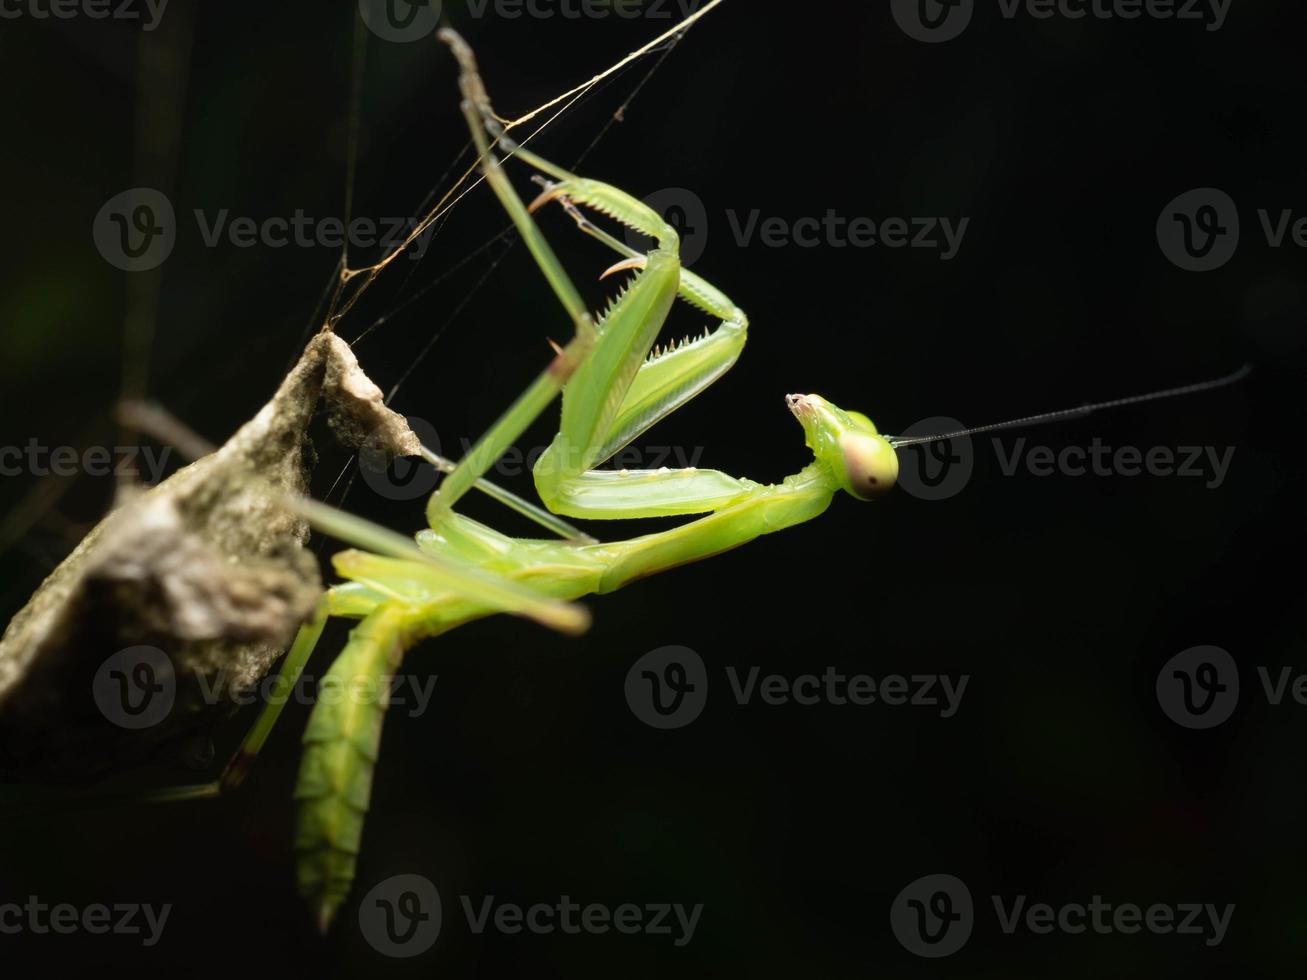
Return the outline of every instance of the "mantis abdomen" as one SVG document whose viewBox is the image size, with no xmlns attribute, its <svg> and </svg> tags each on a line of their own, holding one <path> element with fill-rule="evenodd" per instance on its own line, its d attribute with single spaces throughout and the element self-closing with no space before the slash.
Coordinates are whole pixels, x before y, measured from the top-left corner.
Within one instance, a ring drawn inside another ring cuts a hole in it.
<svg viewBox="0 0 1307 980">
<path fill-rule="evenodd" d="M 328 670 L 303 738 L 304 752 L 294 796 L 299 802 L 296 835 L 298 889 L 328 923 L 343 900 L 353 880 L 364 820 L 367 811 L 387 700 L 382 691 L 413 638 L 405 634 L 412 629 L 411 612 L 397 604 L 380 606 L 352 630 L 344 650 Z M 378 696 L 360 696 L 360 683 Z"/>
</svg>

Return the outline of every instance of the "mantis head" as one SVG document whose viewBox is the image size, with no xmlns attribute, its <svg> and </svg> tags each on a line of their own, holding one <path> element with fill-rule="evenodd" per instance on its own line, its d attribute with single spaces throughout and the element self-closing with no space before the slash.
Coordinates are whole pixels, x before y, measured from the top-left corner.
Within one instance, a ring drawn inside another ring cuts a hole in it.
<svg viewBox="0 0 1307 980">
<path fill-rule="evenodd" d="M 792 394 L 786 397 L 787 404 L 804 429 L 806 445 L 812 450 L 816 458 L 828 466 L 842 489 L 861 500 L 875 499 L 893 487 L 899 472 L 897 453 L 888 440 L 879 433 L 873 423 L 863 414 L 841 409 L 820 396 Z"/>
</svg>

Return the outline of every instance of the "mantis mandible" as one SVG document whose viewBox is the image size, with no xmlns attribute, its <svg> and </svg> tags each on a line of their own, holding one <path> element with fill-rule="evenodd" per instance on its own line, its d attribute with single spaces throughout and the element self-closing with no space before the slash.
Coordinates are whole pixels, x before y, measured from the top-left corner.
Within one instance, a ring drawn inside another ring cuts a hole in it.
<svg viewBox="0 0 1307 980">
<path fill-rule="evenodd" d="M 763 484 L 710 469 L 602 470 L 598 467 L 730 370 L 746 342 L 748 318 L 726 294 L 679 263 L 677 231 L 653 209 L 615 186 L 572 174 L 509 140 L 493 111 L 470 48 L 454 31 L 440 32 L 459 62 L 462 109 L 477 148 L 483 173 L 573 325 L 573 339 L 447 475 L 425 509 L 428 527 L 416 534 L 416 547 L 439 564 L 407 555 L 383 532 L 316 504 L 306 514 L 321 529 L 368 550 L 345 550 L 331 559 L 343 582 L 326 590 L 313 619 L 301 628 L 278 674 L 290 686 L 298 679 L 330 616 L 359 620 L 323 680 L 327 684 L 383 683 L 412 646 L 476 619 L 502 612 L 533 615 L 552 626 L 578 631 L 583 618 L 541 614 L 541 603 L 611 592 L 637 579 L 720 553 L 822 515 L 840 490 L 860 500 L 874 500 L 895 485 L 902 447 L 1202 390 L 1232 382 L 1245 372 L 1221 380 L 939 436 L 897 440 L 881 434 L 867 416 L 808 393 L 785 396 L 814 458 L 780 483 Z M 297 871 L 300 893 L 311 903 L 320 929 L 328 929 L 352 885 L 384 719 L 384 700 L 319 700 L 307 725 L 297 786 Z M 453 510 L 500 456 L 561 393 L 561 420 L 557 434 L 534 468 L 535 485 L 547 512 L 535 511 L 540 523 L 565 536 L 553 539 L 512 538 Z M 532 216 L 535 210 L 557 201 L 584 231 L 622 256 L 604 275 L 633 271 L 632 280 L 599 317 L 593 317 Z M 216 795 L 238 785 L 272 729 L 281 705 L 269 703 L 217 781 L 155 793 L 155 799 L 177 800 Z M 605 543 L 574 534 L 554 515 L 605 520 L 702 515 L 668 530 Z M 654 343 L 677 298 L 714 317 L 717 325 L 696 338 L 659 350 Z M 504 173 L 495 145 L 543 174 L 544 191 L 528 205 Z M 643 255 L 588 220 L 581 209 L 606 216 L 655 240 L 657 246 Z"/>
</svg>

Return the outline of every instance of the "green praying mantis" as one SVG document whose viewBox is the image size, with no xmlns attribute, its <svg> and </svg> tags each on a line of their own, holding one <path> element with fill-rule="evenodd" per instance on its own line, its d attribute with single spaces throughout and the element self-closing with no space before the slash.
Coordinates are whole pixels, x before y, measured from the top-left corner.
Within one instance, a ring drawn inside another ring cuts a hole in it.
<svg viewBox="0 0 1307 980">
<path fill-rule="evenodd" d="M 572 339 L 446 477 L 425 508 L 428 527 L 409 539 L 307 500 L 301 511 L 321 530 L 366 550 L 345 550 L 331 559 L 343 582 L 326 590 L 312 619 L 301 627 L 279 671 L 281 683 L 295 684 L 331 616 L 359 621 L 324 678 L 324 685 L 384 684 L 412 646 L 479 618 L 501 613 L 526 616 L 563 631 L 580 632 L 589 620 L 572 599 L 614 591 L 639 578 L 712 556 L 822 515 L 839 490 L 865 502 L 888 492 L 898 477 L 898 451 L 904 447 L 1204 390 L 1242 376 L 1041 415 L 958 433 L 899 439 L 882 435 L 866 415 L 841 408 L 814 393 L 785 396 L 813 455 L 811 463 L 776 484 L 763 484 L 710 469 L 606 470 L 598 468 L 660 420 L 687 403 L 730 369 L 745 346 L 749 319 L 721 290 L 679 264 L 677 231 L 649 206 L 613 185 L 575 175 L 511 141 L 493 111 L 471 50 L 456 32 L 440 32 L 459 62 L 462 106 L 485 176 L 573 325 Z M 329 928 L 352 886 L 384 718 L 384 699 L 345 698 L 316 703 L 306 728 L 295 798 L 298 803 L 296 840 L 298 886 L 323 932 Z M 535 485 L 545 509 L 514 502 L 558 536 L 534 539 L 510 537 L 453 509 L 471 488 L 491 489 L 482 476 L 561 392 L 561 420 L 557 434 L 534 468 Z M 551 201 L 559 203 L 582 230 L 622 256 L 604 275 L 635 273 L 602 314 L 593 318 L 532 216 Z M 269 702 L 217 781 L 155 793 L 155 799 L 179 800 L 216 795 L 239 785 L 268 736 L 282 705 Z M 560 516 L 604 520 L 698 515 L 677 527 L 624 540 L 598 542 L 572 529 Z M 717 324 L 701 336 L 664 349 L 654 348 L 660 331 L 678 297 L 714 318 Z M 506 176 L 496 149 L 535 168 L 545 189 L 528 205 Z M 657 246 L 643 255 L 589 220 L 581 209 L 605 216 L 652 239 Z"/>
</svg>

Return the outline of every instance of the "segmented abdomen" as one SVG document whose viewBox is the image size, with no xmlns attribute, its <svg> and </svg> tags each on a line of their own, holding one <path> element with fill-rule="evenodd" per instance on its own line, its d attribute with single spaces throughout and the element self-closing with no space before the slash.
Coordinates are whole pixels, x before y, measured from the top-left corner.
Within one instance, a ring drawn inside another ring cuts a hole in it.
<svg viewBox="0 0 1307 980">
<path fill-rule="evenodd" d="M 381 606 L 351 631 L 348 642 L 326 674 L 303 738 L 304 750 L 294 798 L 299 802 L 295 843 L 299 892 L 313 904 L 321 930 L 326 931 L 352 883 L 389 693 L 389 682 L 410 640 L 404 628 L 412 622 L 412 611 L 402 605 Z"/>
</svg>

